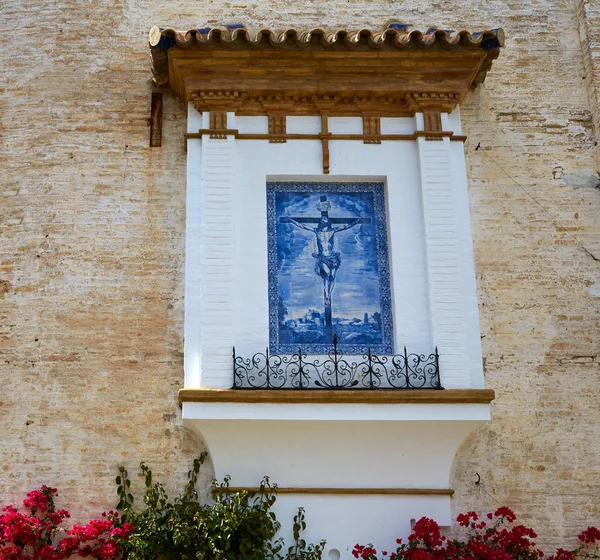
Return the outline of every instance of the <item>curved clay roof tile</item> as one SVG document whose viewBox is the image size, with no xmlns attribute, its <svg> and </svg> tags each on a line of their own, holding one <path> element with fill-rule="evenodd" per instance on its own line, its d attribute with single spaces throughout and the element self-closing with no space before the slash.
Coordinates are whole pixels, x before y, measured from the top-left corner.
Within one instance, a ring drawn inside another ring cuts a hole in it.
<svg viewBox="0 0 600 560">
<path fill-rule="evenodd" d="M 329 31 L 318 28 L 300 31 L 292 28 L 277 33 L 273 30 L 263 28 L 252 34 L 248 29 L 236 25 L 194 29 L 181 33 L 169 28 L 152 27 L 149 36 L 149 41 L 152 48 L 168 49 L 175 44 L 183 49 L 196 44 L 204 44 L 220 42 L 224 44 L 231 44 L 238 41 L 244 41 L 250 44 L 258 44 L 267 37 L 272 46 L 280 46 L 290 41 L 299 45 L 307 45 L 316 37 L 325 46 L 331 46 L 341 41 L 350 46 L 359 44 L 363 39 L 372 47 L 377 47 L 389 40 L 400 47 L 408 46 L 411 42 L 418 46 L 431 46 L 436 43 L 455 46 L 461 43 L 466 46 L 490 49 L 504 46 L 504 31 L 500 28 L 471 33 L 465 30 L 457 31 L 429 28 L 426 32 L 416 29 L 408 31 L 408 24 L 390 24 L 398 27 L 388 27 L 382 32 L 375 32 L 369 29 L 351 30 L 344 29 Z"/>
</svg>

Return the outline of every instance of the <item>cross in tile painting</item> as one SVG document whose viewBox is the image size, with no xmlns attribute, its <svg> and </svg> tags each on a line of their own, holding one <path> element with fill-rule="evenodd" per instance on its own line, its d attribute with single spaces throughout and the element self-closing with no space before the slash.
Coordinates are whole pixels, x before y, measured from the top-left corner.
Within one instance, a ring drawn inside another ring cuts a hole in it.
<svg viewBox="0 0 600 560">
<path fill-rule="evenodd" d="M 315 272 L 323 281 L 323 289 L 325 316 L 325 329 L 328 337 L 333 338 L 332 303 L 332 294 L 335 284 L 336 275 L 341 263 L 340 253 L 334 250 L 334 242 L 335 234 L 341 231 L 349 229 L 358 224 L 371 223 L 371 218 L 334 218 L 328 216 L 332 205 L 323 194 L 316 208 L 321 212 L 321 217 L 281 217 L 280 222 L 285 223 L 290 223 L 297 227 L 315 233 L 318 252 L 311 254 L 315 259 Z M 316 224 L 315 228 L 306 224 Z"/>
</svg>

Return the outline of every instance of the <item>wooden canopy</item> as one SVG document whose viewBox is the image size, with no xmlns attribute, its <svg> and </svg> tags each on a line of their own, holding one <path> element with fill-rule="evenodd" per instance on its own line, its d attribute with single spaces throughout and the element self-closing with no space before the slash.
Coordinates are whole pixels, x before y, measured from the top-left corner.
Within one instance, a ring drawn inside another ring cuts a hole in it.
<svg viewBox="0 0 600 560">
<path fill-rule="evenodd" d="M 251 33 L 242 27 L 193 29 L 185 33 L 155 27 L 149 32 L 155 85 L 169 88 L 182 102 L 193 102 L 198 110 L 215 112 L 232 111 L 242 115 L 301 114 L 357 115 L 410 116 L 417 112 L 449 112 L 462 101 L 470 89 L 482 82 L 504 43 L 504 33 L 500 28 L 472 34 L 466 31 L 455 32 L 431 29 L 426 32 L 408 31 L 406 25 L 394 24 L 379 34 L 368 30 L 327 32 L 319 29 L 306 32 L 288 30 L 278 34 L 266 29 Z"/>
</svg>

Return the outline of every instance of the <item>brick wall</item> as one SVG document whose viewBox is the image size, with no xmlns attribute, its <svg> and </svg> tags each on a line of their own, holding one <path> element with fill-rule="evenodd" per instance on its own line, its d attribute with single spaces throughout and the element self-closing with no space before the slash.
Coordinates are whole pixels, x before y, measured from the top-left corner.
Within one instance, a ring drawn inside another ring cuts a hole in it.
<svg viewBox="0 0 600 560">
<path fill-rule="evenodd" d="M 117 463 L 144 460 L 175 487 L 203 445 L 182 428 L 175 395 L 183 382 L 183 287 L 185 192 L 185 107 L 166 97 L 163 148 L 149 149 L 150 67 L 145 34 L 154 23 L 186 29 L 218 22 L 237 22 L 274 27 L 380 27 L 391 17 L 423 27 L 478 29 L 502 25 L 509 40 L 483 87 L 476 89 L 462 108 L 469 172 L 472 218 L 487 386 L 497 391 L 492 423 L 465 442 L 455 461 L 452 484 L 456 491 L 454 509 L 484 509 L 508 503 L 527 521 L 551 536 L 546 545 L 564 544 L 561 537 L 600 519 L 600 464 L 598 387 L 600 324 L 600 264 L 590 253 L 600 259 L 600 193 L 595 165 L 597 108 L 592 89 L 599 52 L 592 8 L 573 2 L 481 2 L 371 1 L 227 2 L 73 1 L 6 0 L 0 9 L 5 31 L 0 68 L 1 167 L 0 190 L 0 495 L 5 502 L 44 482 L 63 489 L 63 502 L 80 515 L 114 505 L 113 481 Z"/>
</svg>

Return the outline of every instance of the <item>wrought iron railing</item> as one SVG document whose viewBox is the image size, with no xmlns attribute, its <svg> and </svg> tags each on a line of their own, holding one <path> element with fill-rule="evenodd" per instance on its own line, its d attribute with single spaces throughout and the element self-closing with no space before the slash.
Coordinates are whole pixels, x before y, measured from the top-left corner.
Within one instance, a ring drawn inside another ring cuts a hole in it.
<svg viewBox="0 0 600 560">
<path fill-rule="evenodd" d="M 392 356 L 376 356 L 369 350 L 362 356 L 345 357 L 338 347 L 338 337 L 334 335 L 332 348 L 326 356 L 310 358 L 299 348 L 297 353 L 290 355 L 282 355 L 270 354 L 267 348 L 264 353 L 254 354 L 250 359 L 237 356 L 233 348 L 234 389 L 420 389 L 442 389 L 439 372 L 439 358 L 437 349 L 430 355 L 422 354 L 408 353 L 405 346 L 403 353 Z"/>
</svg>

